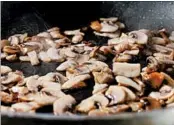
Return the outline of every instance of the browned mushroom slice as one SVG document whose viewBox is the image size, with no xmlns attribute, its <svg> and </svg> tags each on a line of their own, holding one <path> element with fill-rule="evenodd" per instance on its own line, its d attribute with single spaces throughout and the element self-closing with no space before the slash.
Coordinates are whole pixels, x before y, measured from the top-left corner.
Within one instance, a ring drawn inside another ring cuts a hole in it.
<svg viewBox="0 0 174 125">
<path fill-rule="evenodd" d="M 174 95 L 169 98 L 168 99 L 166 102 L 168 104 L 173 103 L 174 101 Z"/>
<path fill-rule="evenodd" d="M 153 37 L 152 36 L 151 41 L 153 44 L 165 45 L 166 43 L 166 42 L 163 38 L 157 37 Z"/>
<path fill-rule="evenodd" d="M 36 52 L 34 51 L 29 52 L 27 53 L 29 58 L 30 58 L 31 65 L 38 65 L 39 63 L 38 57 Z"/>
<path fill-rule="evenodd" d="M 132 87 L 138 91 L 141 92 L 142 89 L 143 88 L 131 79 L 124 76 L 116 76 L 116 80 L 119 84 Z"/>
<path fill-rule="evenodd" d="M 5 76 L 5 78 L 0 82 L 5 85 L 6 84 L 19 82 L 22 78 L 23 77 L 15 72 L 9 72 L 7 76 Z"/>
<path fill-rule="evenodd" d="M 97 103 L 100 107 L 105 107 L 109 104 L 109 100 L 102 94 L 94 94 L 94 95 L 84 100 L 78 105 L 77 105 L 76 109 L 77 111 L 86 113 L 93 109 L 97 109 L 96 108 L 95 104 Z"/>
<path fill-rule="evenodd" d="M 108 40 L 108 45 L 111 46 L 119 44 L 123 41 L 120 40 L 120 38 L 113 38 Z"/>
<path fill-rule="evenodd" d="M 41 51 L 38 56 L 40 60 L 42 60 L 44 62 L 50 62 L 51 60 L 47 54 L 46 52 L 42 51 Z"/>
<path fill-rule="evenodd" d="M 6 46 L 3 48 L 3 52 L 10 54 L 15 54 L 20 52 L 20 50 L 18 46 Z"/>
<path fill-rule="evenodd" d="M 172 52 L 173 50 L 173 49 L 165 47 L 166 46 L 156 45 L 152 45 L 151 48 L 157 51 L 162 52 Z"/>
<path fill-rule="evenodd" d="M 12 103 L 13 101 L 13 95 L 2 91 L 0 93 L 1 101 L 5 103 Z"/>
<path fill-rule="evenodd" d="M 172 52 L 170 53 L 172 54 L 168 54 L 158 53 L 154 53 L 153 56 L 157 57 L 157 59 L 165 60 L 166 59 L 173 60 L 174 56 L 174 51 Z"/>
<path fill-rule="evenodd" d="M 164 79 L 167 80 L 167 84 L 173 87 L 174 87 L 174 79 L 173 79 L 167 74 L 163 72 L 159 72 L 163 75 L 164 75 Z"/>
<path fill-rule="evenodd" d="M 78 43 L 82 41 L 83 40 L 83 36 L 79 34 L 78 34 L 72 37 L 72 43 Z"/>
<path fill-rule="evenodd" d="M 99 109 L 95 109 L 90 111 L 89 111 L 88 115 L 91 116 L 105 116 L 109 115 L 109 112 L 105 110 Z"/>
<path fill-rule="evenodd" d="M 134 55 L 138 55 L 139 53 L 139 49 L 135 50 L 126 50 L 122 53 L 125 54 Z"/>
<path fill-rule="evenodd" d="M 111 73 L 110 75 L 108 72 L 100 71 L 102 72 L 92 72 L 92 73 L 94 77 L 95 82 L 98 83 L 103 84 L 107 83 L 111 83 L 114 79 L 114 78 Z"/>
<path fill-rule="evenodd" d="M 17 86 L 13 86 L 11 89 L 12 92 L 14 93 L 18 93 L 20 95 L 24 95 L 28 93 L 29 92 L 28 88 L 23 86 L 21 87 Z"/>
<path fill-rule="evenodd" d="M 14 61 L 17 60 L 17 55 L 15 54 L 11 55 L 6 56 L 6 60 L 10 61 Z"/>
<path fill-rule="evenodd" d="M 7 106 L 0 105 L 2 106 L 0 106 L 1 112 L 14 112 L 14 111 L 11 107 Z"/>
<path fill-rule="evenodd" d="M 151 97 L 157 99 L 165 100 L 169 98 L 174 95 L 174 88 L 173 90 L 170 86 L 164 85 L 160 90 L 159 92 L 152 92 L 148 95 Z"/>
<path fill-rule="evenodd" d="M 134 101 L 136 99 L 136 95 L 129 89 L 125 87 L 121 86 L 121 87 L 126 93 L 126 100 L 129 101 Z"/>
<path fill-rule="evenodd" d="M 67 70 L 67 69 L 72 67 L 72 68 L 76 66 L 78 64 L 73 60 L 68 60 L 64 62 L 59 65 L 56 69 L 58 71 L 63 71 Z"/>
<path fill-rule="evenodd" d="M 83 36 L 85 34 L 79 31 L 81 30 L 79 29 L 75 30 L 69 30 L 64 32 L 65 35 L 75 35 L 79 34 Z"/>
<path fill-rule="evenodd" d="M 158 70 L 159 66 L 158 60 L 152 56 L 148 56 L 150 57 L 147 57 L 147 61 L 149 62 L 146 69 L 144 70 L 149 73 L 150 73 Z"/>
<path fill-rule="evenodd" d="M 48 28 L 47 32 L 58 31 L 61 29 L 58 27 L 53 27 L 49 29 Z"/>
<path fill-rule="evenodd" d="M 113 60 L 113 62 L 127 62 L 132 59 L 132 56 L 130 55 L 120 54 L 120 55 L 115 57 Z"/>
<path fill-rule="evenodd" d="M 109 33 L 107 32 L 112 33 L 118 30 L 119 27 L 116 25 L 111 25 L 105 22 L 103 22 L 102 24 L 101 22 L 101 27 L 102 27 L 100 31 L 101 32 L 106 32 Z"/>
<path fill-rule="evenodd" d="M 106 92 L 106 90 L 108 86 L 107 84 L 101 84 L 95 83 L 94 87 L 93 88 L 92 94 L 103 93 L 105 90 Z"/>
<path fill-rule="evenodd" d="M 147 110 L 160 109 L 161 107 L 161 105 L 159 101 L 153 98 L 149 97 L 146 97 L 142 98 L 142 100 L 139 100 L 144 103 L 145 107 L 146 111 Z"/>
<path fill-rule="evenodd" d="M 79 75 L 72 78 L 67 81 L 62 85 L 62 89 L 69 89 L 74 88 L 78 88 L 86 86 L 86 85 L 83 81 L 91 78 L 92 77 L 88 74 L 83 74 L 85 75 Z"/>
<path fill-rule="evenodd" d="M 58 50 L 54 48 L 50 48 L 47 50 L 47 54 L 50 59 L 51 57 L 51 60 L 61 62 L 65 61 L 64 60 L 64 58 L 60 55 L 58 54 Z"/>
<path fill-rule="evenodd" d="M 140 64 L 136 64 L 126 63 L 121 63 L 115 62 L 117 63 L 113 63 L 113 71 L 115 75 L 121 75 L 129 77 L 136 77 L 140 75 Z"/>
<path fill-rule="evenodd" d="M 20 61 L 29 62 L 30 60 L 29 56 L 20 56 L 19 59 Z"/>
<path fill-rule="evenodd" d="M 5 46 L 9 46 L 10 45 L 10 41 L 9 41 L 5 39 L 4 39 L 2 40 L 1 41 L 1 51 Z"/>
<path fill-rule="evenodd" d="M 13 45 L 17 45 L 21 42 L 20 41 L 18 37 L 14 35 L 15 36 L 10 36 L 8 39 L 9 42 L 10 40 L 10 44 Z"/>
<path fill-rule="evenodd" d="M 93 30 L 100 31 L 102 27 L 100 23 L 98 22 L 100 21 L 95 21 L 91 22 L 91 25 L 90 26 Z"/>
<path fill-rule="evenodd" d="M 7 66 L 1 65 L 1 69 L 0 72 L 1 70 L 1 75 L 11 72 L 13 70 L 11 68 Z"/>
<path fill-rule="evenodd" d="M 27 112 L 38 109 L 39 107 L 40 109 L 40 105 L 39 105 L 35 102 L 21 102 L 13 104 L 12 105 L 11 107 L 14 111 L 19 112 Z"/>
<path fill-rule="evenodd" d="M 125 104 L 120 104 L 120 105 L 109 107 L 104 108 L 103 110 L 106 112 L 106 111 L 110 114 L 116 114 L 122 112 L 123 112 L 129 109 L 129 106 Z"/>
<path fill-rule="evenodd" d="M 129 37 L 130 37 L 136 40 L 136 43 L 141 44 L 147 44 L 148 40 L 148 36 L 144 33 L 139 31 L 132 31 L 129 33 Z"/>
<path fill-rule="evenodd" d="M 51 37 L 50 33 L 46 32 L 42 32 L 38 34 L 37 35 L 37 36 L 47 38 L 51 39 Z"/>
<path fill-rule="evenodd" d="M 51 31 L 50 34 L 52 37 L 52 38 L 56 38 L 60 39 L 64 38 L 64 34 L 63 36 L 59 31 Z"/>
<path fill-rule="evenodd" d="M 98 36 L 100 36 L 112 38 L 116 38 L 120 36 L 120 32 L 118 31 L 117 31 L 114 33 L 101 33 L 94 31 L 94 34 Z"/>
<path fill-rule="evenodd" d="M 141 110 L 142 110 L 143 106 L 144 106 L 143 102 L 130 102 L 128 105 L 130 106 L 133 112 L 137 112 Z"/>
<path fill-rule="evenodd" d="M 140 86 L 145 87 L 145 84 L 138 78 L 133 78 L 134 81 L 140 85 Z"/>
<path fill-rule="evenodd" d="M 106 96 L 111 99 L 111 101 L 109 105 L 117 104 L 120 103 L 124 102 L 126 98 L 126 94 L 124 90 L 119 86 L 110 86 L 106 92 L 105 93 Z"/>
<path fill-rule="evenodd" d="M 55 115 L 60 115 L 65 114 L 68 109 L 72 107 L 72 105 L 76 103 L 76 100 L 70 95 L 66 95 L 56 100 L 53 105 L 53 110 Z"/>
</svg>

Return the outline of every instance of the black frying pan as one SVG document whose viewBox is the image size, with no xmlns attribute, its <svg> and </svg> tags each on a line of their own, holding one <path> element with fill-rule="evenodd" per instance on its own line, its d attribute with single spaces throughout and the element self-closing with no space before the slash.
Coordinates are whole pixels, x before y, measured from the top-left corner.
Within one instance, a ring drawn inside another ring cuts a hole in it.
<svg viewBox="0 0 174 125">
<path fill-rule="evenodd" d="M 54 26 L 58 26 L 62 29 L 75 29 L 89 24 L 93 20 L 97 19 L 100 17 L 107 17 L 116 16 L 125 23 L 128 31 L 142 28 L 153 29 L 158 29 L 165 28 L 169 31 L 174 30 L 174 2 L 1 2 L 1 37 L 5 38 L 16 33 L 23 33 L 27 32 L 30 35 L 34 35 L 38 33 Z M 7 113 L 2 115 L 2 124 L 5 125 L 16 124 L 20 125 L 53 124 L 84 124 L 89 125 L 98 124 L 103 125 L 107 124 L 110 125 L 114 124 L 127 125 L 125 124 L 137 125 L 141 124 L 142 125 L 174 125 L 174 109 L 165 109 L 156 111 L 140 113 L 124 113 L 112 116 L 106 117 L 96 117 L 80 116 L 80 115 L 68 117 L 64 116 L 54 116 L 51 114 L 40 113 L 32 115 L 30 114 L 11 114 Z M 36 74 L 43 75 L 49 72 L 54 71 L 58 64 L 56 63 L 43 63 L 39 66 L 31 66 L 30 63 L 18 63 L 20 62 L 11 63 L 4 61 L 0 63 L 10 66 L 10 67 L 15 70 L 17 69 L 23 71 L 25 76 Z M 87 98 L 90 94 L 91 89 L 85 89 L 78 92 L 69 92 L 79 101 L 83 98 Z M 105 43 L 107 39 L 102 38 L 93 36 L 89 34 L 86 38 L 87 40 L 94 39 L 100 43 Z"/>
</svg>

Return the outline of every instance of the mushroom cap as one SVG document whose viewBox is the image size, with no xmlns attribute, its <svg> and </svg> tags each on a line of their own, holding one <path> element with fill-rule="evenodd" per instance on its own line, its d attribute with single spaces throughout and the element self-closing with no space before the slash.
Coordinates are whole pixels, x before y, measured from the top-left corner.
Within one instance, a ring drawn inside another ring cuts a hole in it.
<svg viewBox="0 0 174 125">
<path fill-rule="evenodd" d="M 131 31 L 128 35 L 133 37 L 136 41 L 136 43 L 141 44 L 147 44 L 148 40 L 148 36 L 144 33 L 140 31 Z"/>
</svg>

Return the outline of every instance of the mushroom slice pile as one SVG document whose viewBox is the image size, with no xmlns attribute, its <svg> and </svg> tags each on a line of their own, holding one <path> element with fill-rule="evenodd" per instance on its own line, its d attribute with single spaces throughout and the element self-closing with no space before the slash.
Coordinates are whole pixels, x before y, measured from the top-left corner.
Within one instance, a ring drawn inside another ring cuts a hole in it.
<svg viewBox="0 0 174 125">
<path fill-rule="evenodd" d="M 76 109 L 77 111 L 86 113 L 93 109 L 97 109 L 96 108 L 95 104 L 98 104 L 100 108 L 101 107 L 105 107 L 109 104 L 109 100 L 102 94 L 94 94 L 94 95 L 84 100 L 78 105 L 77 105 Z"/>
<path fill-rule="evenodd" d="M 75 105 L 76 101 L 71 95 L 66 95 L 64 96 L 63 96 L 55 101 L 53 105 L 53 110 L 55 115 L 60 115 L 65 114 L 69 107 L 70 109 L 74 103 Z"/>
<path fill-rule="evenodd" d="M 113 71 L 115 75 L 120 75 L 128 77 L 136 77 L 140 75 L 140 64 L 135 64 L 125 63 L 121 63 L 115 62 L 117 63 L 113 63 Z"/>
<path fill-rule="evenodd" d="M 144 33 L 139 31 L 132 31 L 128 34 L 129 36 L 130 37 L 131 37 L 135 40 L 137 44 L 147 44 L 148 40 L 148 36 Z"/>
<path fill-rule="evenodd" d="M 62 85 L 62 89 L 69 89 L 78 88 L 86 86 L 86 83 L 85 85 L 84 80 L 90 79 L 92 77 L 88 74 L 83 74 L 85 75 L 79 75 L 72 78 L 67 81 Z"/>
<path fill-rule="evenodd" d="M 105 93 L 106 96 L 111 99 L 111 101 L 109 105 L 111 105 L 121 103 L 125 101 L 126 95 L 125 91 L 119 86 L 110 86 L 106 92 Z"/>
</svg>

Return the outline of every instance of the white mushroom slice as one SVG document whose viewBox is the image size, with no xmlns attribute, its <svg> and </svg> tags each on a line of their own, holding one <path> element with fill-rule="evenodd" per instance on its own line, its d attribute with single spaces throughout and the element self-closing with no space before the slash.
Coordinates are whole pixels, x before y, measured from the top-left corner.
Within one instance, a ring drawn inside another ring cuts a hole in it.
<svg viewBox="0 0 174 125">
<path fill-rule="evenodd" d="M 48 28 L 47 32 L 58 31 L 61 29 L 58 27 L 53 27 L 49 29 Z"/>
<path fill-rule="evenodd" d="M 174 31 L 172 31 L 169 38 L 171 41 L 174 41 Z"/>
<path fill-rule="evenodd" d="M 27 53 L 29 58 L 30 58 L 31 65 L 38 65 L 39 63 L 38 57 L 36 52 L 34 51 L 29 52 Z"/>
<path fill-rule="evenodd" d="M 171 103 L 166 106 L 168 108 L 173 108 L 174 107 L 174 103 Z M 174 37 L 173 40 L 174 42 Z"/>
<path fill-rule="evenodd" d="M 112 21 L 110 22 L 115 22 L 119 19 L 116 17 L 111 17 L 107 18 L 100 18 L 100 21 L 104 21 L 108 22 Z"/>
<path fill-rule="evenodd" d="M 120 40 L 120 38 L 113 38 L 108 40 L 108 45 L 110 46 L 119 44 L 123 41 Z"/>
<path fill-rule="evenodd" d="M 113 78 L 112 74 L 110 74 L 107 72 L 102 71 L 100 72 L 92 72 L 92 73 L 94 77 L 95 82 L 98 83 L 103 84 L 107 83 L 111 83 L 112 82 L 114 78 Z"/>
<path fill-rule="evenodd" d="M 38 109 L 40 106 L 41 105 L 39 105 L 35 102 L 21 102 L 13 104 L 12 105 L 11 107 L 14 111 L 19 112 L 29 112 L 29 111 Z"/>
<path fill-rule="evenodd" d="M 30 93 L 26 95 L 22 96 L 19 96 L 18 98 L 24 101 L 32 101 L 37 103 L 41 106 L 50 105 L 54 103 L 54 102 L 57 98 L 58 97 L 47 95 L 46 93 L 42 92 L 39 92 L 35 93 Z"/>
<path fill-rule="evenodd" d="M 66 95 L 62 97 L 55 101 L 53 105 L 53 110 L 55 115 L 61 115 L 67 112 L 65 111 L 73 106 L 72 105 L 76 103 L 76 100 L 70 95 Z"/>
<path fill-rule="evenodd" d="M 72 31 L 69 30 L 64 32 L 65 35 L 75 35 L 79 34 L 83 36 L 85 34 L 79 31 L 81 30 L 79 29 L 75 30 L 70 30 Z"/>
<path fill-rule="evenodd" d="M 46 32 L 40 32 L 42 33 L 37 34 L 37 36 L 42 37 L 48 38 L 51 39 L 51 37 L 50 33 Z"/>
<path fill-rule="evenodd" d="M 133 78 L 134 81 L 140 85 L 140 86 L 145 87 L 145 84 L 138 78 Z"/>
<path fill-rule="evenodd" d="M 2 106 L 0 106 L 1 112 L 14 112 L 14 111 L 11 107 L 7 106 L 0 105 Z"/>
<path fill-rule="evenodd" d="M 78 64 L 74 61 L 72 60 L 68 60 L 64 62 L 59 65 L 56 69 L 58 71 L 63 71 L 67 70 L 67 69 L 72 67 L 72 68 L 76 66 Z"/>
<path fill-rule="evenodd" d="M 139 53 L 139 49 L 135 50 L 126 50 L 122 53 L 125 54 L 134 55 L 138 55 Z"/>
<path fill-rule="evenodd" d="M 120 53 L 124 51 L 129 49 L 130 47 L 129 43 L 127 42 L 122 42 L 122 43 L 115 45 L 114 48 L 116 51 L 116 53 Z"/>
<path fill-rule="evenodd" d="M 120 36 L 120 32 L 116 31 L 118 32 L 112 33 L 101 33 L 94 31 L 94 34 L 98 36 L 100 36 L 112 38 L 116 38 Z"/>
<path fill-rule="evenodd" d="M 18 45 L 20 41 L 18 37 L 16 36 L 10 36 L 8 39 L 9 42 L 10 40 L 10 44 L 13 45 Z"/>
<path fill-rule="evenodd" d="M 126 27 L 124 23 L 118 22 L 114 23 L 120 28 L 118 29 L 124 29 Z"/>
<path fill-rule="evenodd" d="M 51 88 L 57 90 L 61 90 L 61 85 L 59 83 L 47 81 L 42 81 L 37 83 L 44 88 Z"/>
<path fill-rule="evenodd" d="M 13 70 L 11 68 L 7 66 L 1 65 L 1 71 L 0 69 L 1 75 L 11 72 Z"/>
<path fill-rule="evenodd" d="M 13 93 L 18 93 L 19 95 L 23 95 L 28 93 L 29 92 L 27 87 L 22 86 L 24 87 L 14 86 L 11 88 L 11 89 Z"/>
<path fill-rule="evenodd" d="M 62 85 L 62 89 L 78 88 L 81 87 L 86 86 L 84 82 L 83 81 L 91 78 L 92 77 L 88 74 L 86 74 L 82 75 L 76 76 L 72 78 L 67 81 Z"/>
<path fill-rule="evenodd" d="M 68 79 L 64 76 L 61 74 L 57 72 L 51 72 L 49 73 L 48 73 L 44 76 L 39 77 L 38 80 L 44 81 L 57 82 L 61 84 L 65 83 Z"/>
<path fill-rule="evenodd" d="M 65 37 L 58 31 L 51 31 L 50 34 L 52 37 L 52 38 L 56 38 L 61 39 Z"/>
<path fill-rule="evenodd" d="M 127 95 L 126 96 L 126 100 L 129 101 L 134 101 L 136 99 L 136 95 L 129 89 L 125 87 L 121 86 L 121 88 L 125 91 Z"/>
<path fill-rule="evenodd" d="M 120 105 L 109 107 L 104 108 L 103 110 L 107 111 L 109 114 L 118 114 L 116 113 L 127 111 L 125 110 L 129 109 L 129 106 L 125 104 L 120 104 Z"/>
<path fill-rule="evenodd" d="M 163 72 L 159 72 L 165 77 L 163 78 L 167 80 L 167 84 L 173 87 L 174 87 L 174 79 L 173 79 L 167 74 Z"/>
<path fill-rule="evenodd" d="M 47 54 L 50 59 L 51 57 L 51 60 L 60 62 L 64 61 L 64 58 L 60 55 L 58 54 L 58 50 L 54 48 L 50 48 L 47 50 Z"/>
<path fill-rule="evenodd" d="M 78 56 L 79 55 L 75 53 L 70 49 L 72 48 L 65 48 L 64 51 L 64 53 L 67 57 L 74 58 Z"/>
<path fill-rule="evenodd" d="M 114 25 L 110 25 L 107 23 L 101 23 L 102 28 L 101 28 L 100 32 L 105 32 L 109 33 L 107 32 L 112 33 L 118 30 L 119 27 L 116 25 L 112 26 Z"/>
<path fill-rule="evenodd" d="M 17 60 L 17 55 L 15 54 L 11 55 L 6 56 L 6 60 L 11 61 Z"/>
<path fill-rule="evenodd" d="M 173 94 L 174 96 L 174 89 L 173 89 L 169 91 L 157 92 L 152 92 L 148 95 L 151 97 L 157 99 L 166 100 L 172 96 Z"/>
<path fill-rule="evenodd" d="M 72 43 L 78 43 L 82 41 L 83 40 L 83 36 L 79 34 L 78 34 L 72 37 Z"/>
<path fill-rule="evenodd" d="M 44 43 L 45 42 L 44 46 L 45 44 L 45 48 L 50 48 L 51 47 L 56 48 L 56 44 L 53 40 L 49 39 L 45 39 Z"/>
<path fill-rule="evenodd" d="M 1 102 L 8 103 L 12 103 L 13 101 L 13 95 L 2 91 L 0 91 Z"/>
<path fill-rule="evenodd" d="M 109 104 L 109 100 L 102 94 L 94 94 L 94 95 L 84 100 L 78 105 L 77 104 L 76 110 L 80 112 L 84 112 L 85 113 L 90 111 L 91 110 L 97 108 L 95 106 L 96 102 L 100 107 L 105 107 Z"/>
<path fill-rule="evenodd" d="M 1 55 L 1 59 L 5 59 L 8 55 L 9 54 L 3 53 L 1 51 L 0 57 Z"/>
<path fill-rule="evenodd" d="M 39 75 L 32 75 L 34 76 L 30 76 L 23 79 L 24 80 L 19 83 L 19 81 L 17 85 L 20 86 L 21 86 L 25 85 L 30 78 L 38 79 L 39 77 Z"/>
<path fill-rule="evenodd" d="M 47 54 L 46 52 L 42 51 L 41 51 L 38 56 L 40 60 L 42 60 L 44 62 L 50 62 L 51 60 Z"/>
<path fill-rule="evenodd" d="M 148 36 L 144 33 L 139 31 L 132 31 L 127 35 L 130 35 L 128 36 L 132 38 L 137 41 L 136 42 L 136 43 L 141 44 L 147 44 L 148 40 Z"/>
<path fill-rule="evenodd" d="M 89 54 L 79 54 L 76 59 L 76 62 L 80 65 L 84 63 L 85 62 L 89 61 L 90 57 L 89 58 Z"/>
<path fill-rule="evenodd" d="M 38 87 L 41 83 L 39 82 L 42 82 L 38 80 L 33 77 L 31 77 L 27 80 L 26 85 L 28 89 L 28 90 L 36 92 L 38 91 Z"/>
<path fill-rule="evenodd" d="M 166 45 L 166 47 L 174 49 L 174 43 L 170 43 Z"/>
<path fill-rule="evenodd" d="M 131 79 L 124 76 L 116 76 L 116 81 L 122 85 L 134 87 L 133 88 L 140 92 L 142 91 L 142 87 L 132 80 Z"/>
<path fill-rule="evenodd" d="M 116 104 L 124 102 L 126 98 L 126 94 L 124 90 L 119 86 L 110 86 L 106 92 L 105 93 L 106 96 L 111 99 L 110 105 Z"/>
<path fill-rule="evenodd" d="M 100 84 L 96 83 L 93 88 L 92 94 L 103 93 L 105 90 L 106 92 L 106 90 L 108 86 L 107 84 Z"/>
<path fill-rule="evenodd" d="M 22 61 L 29 62 L 30 60 L 29 56 L 19 56 L 19 60 Z"/>
<path fill-rule="evenodd" d="M 163 38 L 157 37 L 152 37 L 151 42 L 154 44 L 165 45 L 166 43 L 166 42 Z"/>
<path fill-rule="evenodd" d="M 136 64 L 126 63 L 120 63 L 117 62 L 113 63 L 113 73 L 116 75 L 122 75 L 128 77 L 136 77 L 140 75 L 140 64 Z"/>
<path fill-rule="evenodd" d="M 7 76 L 0 82 L 5 85 L 6 84 L 19 82 L 22 78 L 23 77 L 18 74 L 14 72 L 9 72 Z"/>
<path fill-rule="evenodd" d="M 43 93 L 45 93 L 51 96 L 59 98 L 65 96 L 65 92 L 64 94 L 61 90 L 60 92 L 60 87 L 59 89 L 57 88 L 44 88 L 40 91 Z"/>
</svg>

